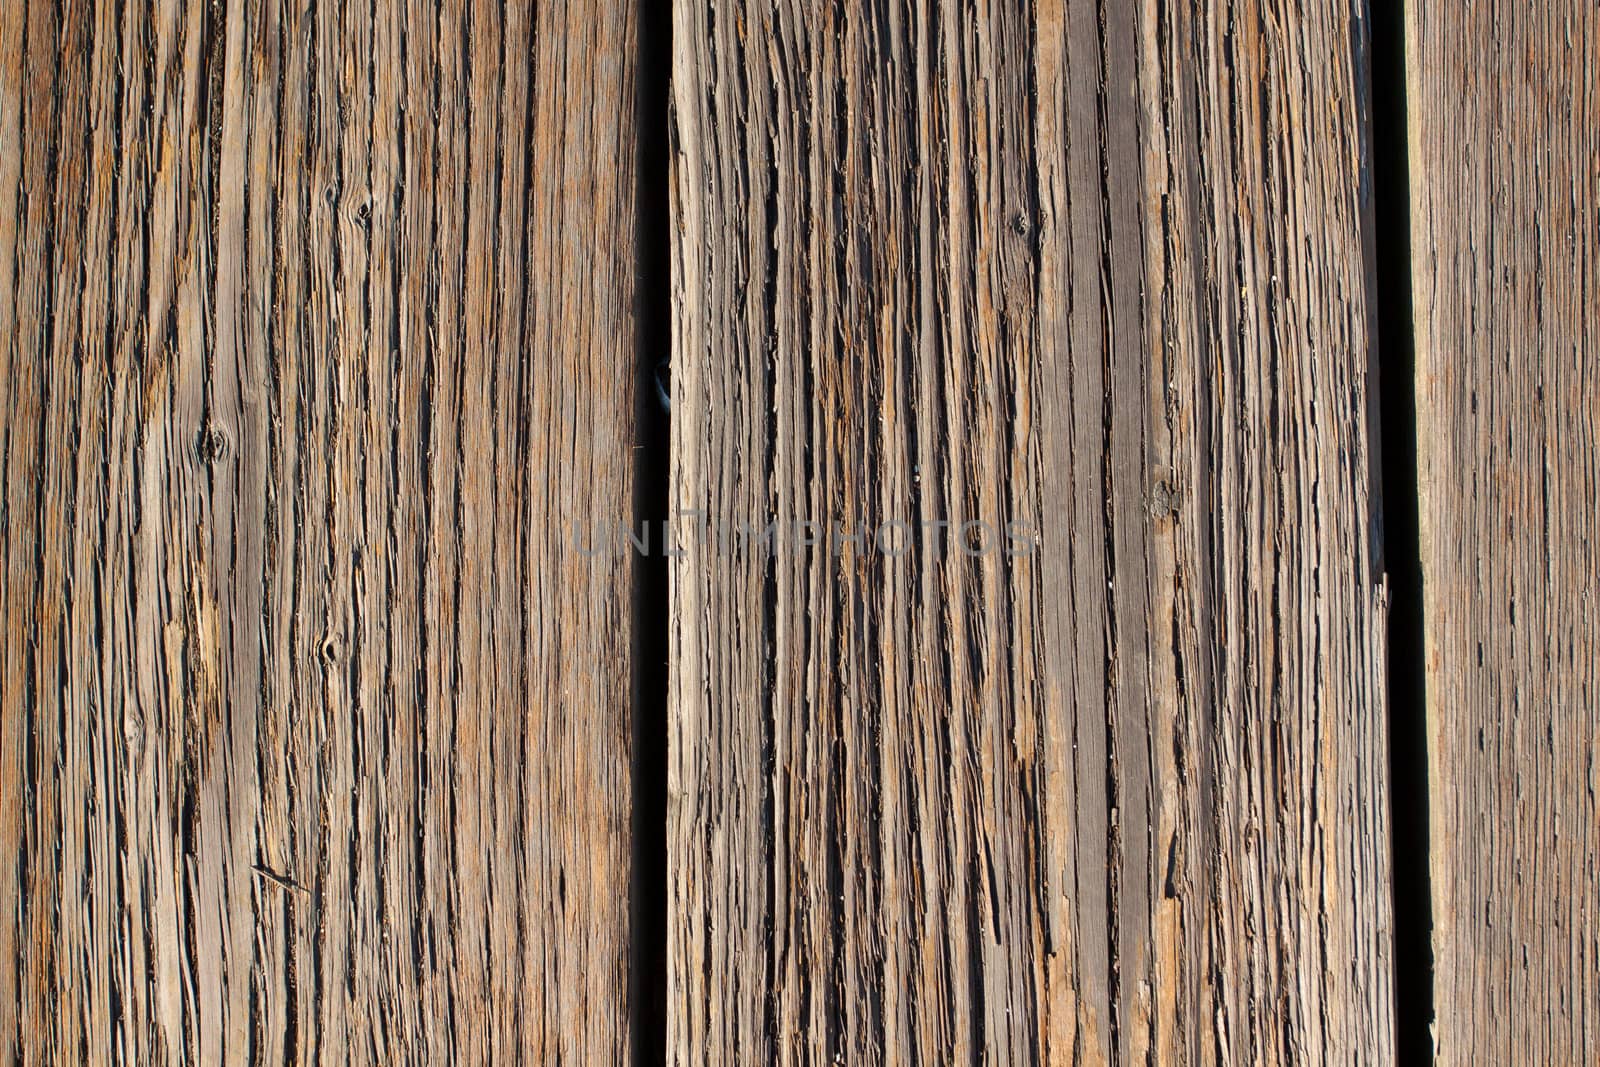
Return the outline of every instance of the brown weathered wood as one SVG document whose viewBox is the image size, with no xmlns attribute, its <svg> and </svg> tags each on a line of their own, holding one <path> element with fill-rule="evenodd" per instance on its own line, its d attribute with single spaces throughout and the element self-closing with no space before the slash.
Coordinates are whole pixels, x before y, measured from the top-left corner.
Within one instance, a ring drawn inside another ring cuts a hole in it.
<svg viewBox="0 0 1600 1067">
<path fill-rule="evenodd" d="M 30 2 L 0 13 L 0 608 L 5 622 L 0 725 L 0 1060 L 31 1063 L 172 1062 L 624 1062 L 628 1057 L 629 572 L 624 560 L 586 561 L 570 548 L 570 523 L 625 518 L 631 506 L 634 14 L 628 0 L 522 3 Z"/>
<path fill-rule="evenodd" d="M 1600 684 L 1600 527 L 1600 363 L 1593 335 L 1600 318 L 1596 249 L 1600 244 L 1600 12 L 1586 3 L 1441 5 L 1407 4 L 1417 409 L 1429 736 L 1431 868 L 1437 1052 L 1439 1064 L 1585 1064 L 1600 1061 L 1600 813 L 1597 809 Z"/>
<path fill-rule="evenodd" d="M 1362 4 L 677 5 L 675 83 L 674 569 L 669 836 L 669 1059 L 673 1062 L 1386 1063 L 1393 1052 L 1383 672 L 1385 596 L 1374 556 Z M 1037 551 L 1022 557 L 935 549 L 932 531 L 897 559 L 836 538 L 837 554 L 783 540 L 794 523 L 1020 522 L 1039 532 Z M 773 551 L 739 536 L 775 519 Z"/>
</svg>

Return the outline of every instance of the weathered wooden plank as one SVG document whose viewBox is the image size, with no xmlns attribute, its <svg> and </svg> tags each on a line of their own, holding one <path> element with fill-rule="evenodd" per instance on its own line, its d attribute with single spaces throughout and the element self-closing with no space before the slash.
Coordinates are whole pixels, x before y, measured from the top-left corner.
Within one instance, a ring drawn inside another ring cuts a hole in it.
<svg viewBox="0 0 1600 1067">
<path fill-rule="evenodd" d="M 629 569 L 623 560 L 585 560 L 571 547 L 571 522 L 615 522 L 632 509 L 634 6 L 626 0 L 524 3 L 34 2 L 0 13 L 0 486 L 0 610 L 5 621 L 0 729 L 0 1060 L 34 1063 L 145 1062 L 625 1062 L 628 1058 Z"/>
<path fill-rule="evenodd" d="M 1592 332 L 1600 321 L 1600 213 L 1600 12 L 1583 3 L 1438 5 L 1407 4 L 1417 418 L 1429 736 L 1431 869 L 1437 1053 L 1440 1064 L 1595 1062 L 1600 1055 L 1600 816 L 1596 801 L 1600 652 L 1595 600 L 1600 588 L 1600 536 L 1595 517 L 1600 491 L 1600 365 Z"/>
<path fill-rule="evenodd" d="M 669 1045 L 672 1062 L 1386 1062 L 1392 1043 L 1383 668 L 1385 597 L 1374 549 L 1362 4 L 957 4 L 920 0 L 868 5 L 679 3 L 675 38 L 674 491 L 681 556 L 674 563 L 670 832 Z M 877 530 L 889 520 L 923 528 L 916 540 L 798 546 L 794 522 Z M 966 555 L 934 523 L 1026 526 L 1037 544 Z M 737 533 L 778 521 L 775 545 Z"/>
</svg>

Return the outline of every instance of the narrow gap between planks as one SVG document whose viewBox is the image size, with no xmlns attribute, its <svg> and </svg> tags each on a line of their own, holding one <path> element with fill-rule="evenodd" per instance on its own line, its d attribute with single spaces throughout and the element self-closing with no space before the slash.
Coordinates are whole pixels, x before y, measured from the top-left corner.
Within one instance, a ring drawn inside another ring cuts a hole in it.
<svg viewBox="0 0 1600 1067">
<path fill-rule="evenodd" d="M 634 569 L 632 616 L 632 748 L 630 918 L 630 1041 L 634 1067 L 652 1067 L 666 1062 L 666 852 L 669 644 L 669 559 L 662 550 L 629 553 Z M 633 528 L 666 536 L 670 469 L 670 408 L 662 393 L 670 387 L 670 192 L 667 139 L 671 91 L 671 5 L 643 2 L 636 10 L 637 83 L 635 104 L 637 145 L 635 321 L 636 361 Z"/>
<path fill-rule="evenodd" d="M 1380 397 L 1382 548 L 1389 582 L 1388 683 L 1396 1045 L 1399 1063 L 1432 1063 L 1433 979 L 1429 830 L 1429 787 L 1425 687 L 1425 671 L 1412 286 L 1405 4 L 1373 5 L 1371 28 L 1372 92 L 1371 125 L 1375 233 L 1372 245 L 1377 286 L 1376 370 Z"/>
</svg>

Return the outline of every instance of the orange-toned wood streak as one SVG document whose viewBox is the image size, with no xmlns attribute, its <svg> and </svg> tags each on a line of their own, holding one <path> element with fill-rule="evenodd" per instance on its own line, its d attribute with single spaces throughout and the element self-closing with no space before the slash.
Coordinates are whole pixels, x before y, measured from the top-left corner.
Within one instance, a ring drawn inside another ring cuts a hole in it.
<svg viewBox="0 0 1600 1067">
<path fill-rule="evenodd" d="M 629 564 L 584 559 L 571 549 L 571 522 L 625 518 L 632 504 L 634 11 L 629 1 L 334 3 L 323 0 L 27 0 L 0 12 L 0 613 L 0 1061 L 30 1063 L 439 1062 L 624 1063 L 628 1056 Z"/>
</svg>

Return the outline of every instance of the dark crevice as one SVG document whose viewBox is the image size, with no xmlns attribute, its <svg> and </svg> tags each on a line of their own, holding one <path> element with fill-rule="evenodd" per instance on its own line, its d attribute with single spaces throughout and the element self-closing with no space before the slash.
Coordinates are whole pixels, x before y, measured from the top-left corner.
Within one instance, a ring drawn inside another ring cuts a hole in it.
<svg viewBox="0 0 1600 1067">
<path fill-rule="evenodd" d="M 1431 894 L 1429 879 L 1429 799 L 1425 685 L 1423 576 L 1420 549 L 1418 457 L 1411 253 L 1404 4 L 1373 4 L 1371 30 L 1374 255 L 1377 287 L 1377 375 L 1380 400 L 1382 551 L 1389 584 L 1388 683 L 1396 1028 L 1398 1063 L 1432 1063 L 1433 980 Z"/>
<path fill-rule="evenodd" d="M 669 651 L 669 558 L 664 550 L 669 506 L 670 446 L 670 372 L 662 372 L 670 356 L 670 197 L 668 143 L 671 90 L 671 16 L 668 4 L 647 2 L 639 7 L 637 39 L 636 133 L 637 137 L 636 212 L 634 467 L 633 529 L 658 531 L 664 551 L 629 552 L 634 572 L 632 614 L 632 788 L 630 902 L 630 1034 L 634 1067 L 666 1063 L 666 998 L 667 866 L 666 850 Z"/>
</svg>

